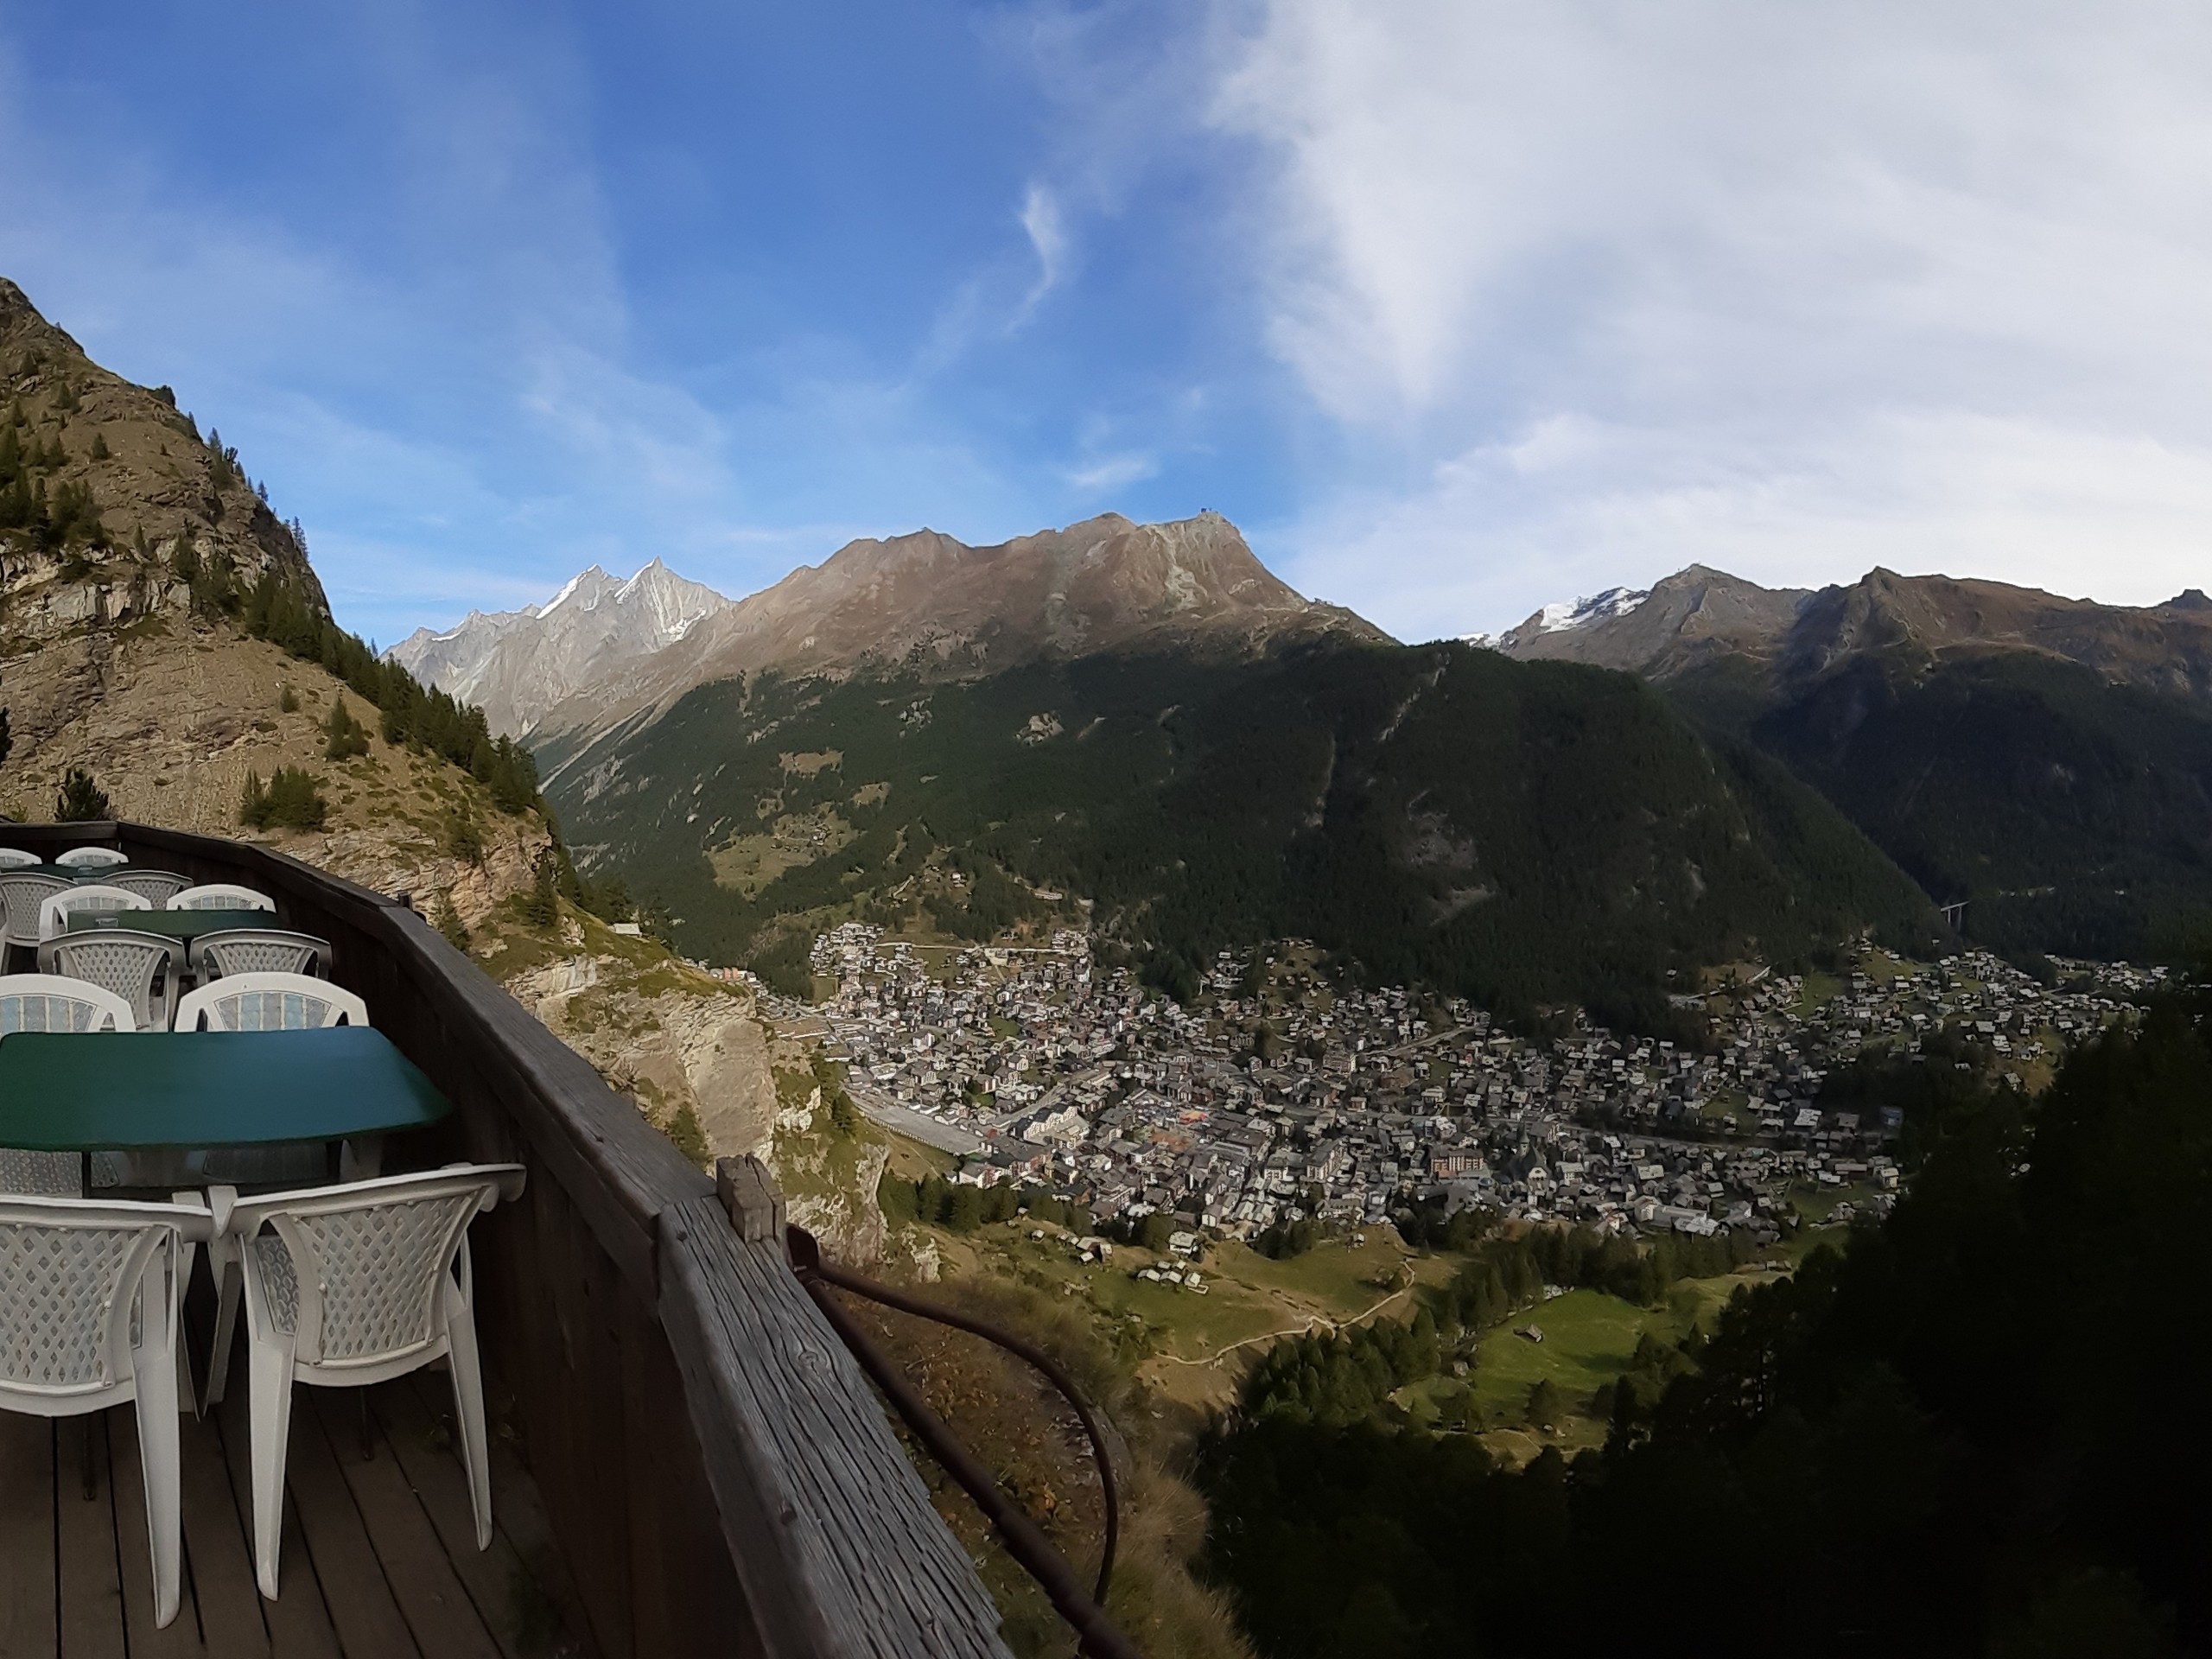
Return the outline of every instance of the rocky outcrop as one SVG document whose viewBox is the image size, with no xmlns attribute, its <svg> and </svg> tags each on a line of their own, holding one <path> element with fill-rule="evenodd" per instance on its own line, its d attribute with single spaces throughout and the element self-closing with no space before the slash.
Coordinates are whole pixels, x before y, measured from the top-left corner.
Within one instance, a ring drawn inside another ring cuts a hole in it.
<svg viewBox="0 0 2212 1659">
<path fill-rule="evenodd" d="M 825 1100 L 808 1044 L 771 1031 L 747 989 L 711 977 L 645 943 L 612 936 L 596 922 L 572 925 L 570 954 L 507 976 L 507 989 L 696 1160 L 756 1154 L 766 1164 L 784 1194 L 789 1219 L 811 1231 L 836 1259 L 856 1263 L 878 1261 L 887 1251 L 887 1230 L 875 1193 L 890 1154 L 885 1137 L 856 1116 L 842 1124 Z"/>
</svg>

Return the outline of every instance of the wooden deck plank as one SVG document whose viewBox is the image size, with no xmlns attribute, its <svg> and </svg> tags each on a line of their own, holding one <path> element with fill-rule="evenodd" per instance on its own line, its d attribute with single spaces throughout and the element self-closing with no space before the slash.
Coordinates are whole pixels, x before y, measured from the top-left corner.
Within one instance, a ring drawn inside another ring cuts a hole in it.
<svg viewBox="0 0 2212 1659">
<path fill-rule="evenodd" d="M 286 1503 L 282 1537 L 283 1592 L 276 1601 L 260 1600 L 257 1582 L 254 1586 L 275 1659 L 346 1659 L 320 1581 L 321 1574 L 301 1526 L 296 1504 Z M 242 1382 L 230 1392 L 213 1422 L 218 1430 L 233 1497 L 239 1535 L 250 1565 L 251 1561 L 251 1489 L 247 1390 Z"/>
<path fill-rule="evenodd" d="M 123 1607 L 130 1659 L 200 1659 L 208 1649 L 203 1645 L 191 1571 L 194 1537 L 184 1535 L 179 1612 L 167 1627 L 156 1626 L 157 1605 L 152 1575 L 150 1541 L 146 1523 L 141 1446 L 135 1408 L 109 1412 L 106 1418 L 115 1491 L 115 1540 L 119 1560 Z"/>
<path fill-rule="evenodd" d="M 271 1644 L 255 1579 L 251 1545 L 232 1486 L 217 1422 L 183 1420 L 181 1478 L 185 1546 L 202 1639 L 210 1654 L 244 1659 L 271 1659 Z"/>
<path fill-rule="evenodd" d="M 420 1649 L 393 1593 L 367 1529 L 311 1401 L 299 1397 L 315 1391 L 296 1386 L 288 1460 L 289 1508 L 296 1511 L 340 1643 L 348 1659 L 419 1659 Z M 282 1583 L 290 1581 L 295 1559 L 287 1554 Z"/>
<path fill-rule="evenodd" d="M 301 1389 L 298 1405 L 314 1409 L 368 1533 L 398 1606 L 425 1659 L 502 1659 L 499 1649 L 396 1456 L 379 1429 L 372 1428 L 373 1455 L 365 1459 L 360 1444 L 360 1397 L 359 1389 Z M 474 1554 L 473 1527 L 467 1548 Z"/>
<path fill-rule="evenodd" d="M 55 1659 L 59 1638 L 55 1586 L 54 1527 L 54 1424 L 50 1419 L 0 1412 L 0 1654 L 13 1659 Z"/>
<path fill-rule="evenodd" d="M 494 1535 L 489 1550 L 477 1551 L 467 1476 L 454 1449 L 450 1380 L 443 1371 L 421 1370 L 383 1386 L 372 1396 L 385 1439 L 505 1659 L 596 1659 L 580 1602 L 552 1537 L 533 1483 L 496 1433 L 492 1438 Z"/>
<path fill-rule="evenodd" d="M 124 1659 L 127 1653 L 115 1529 L 117 1520 L 107 1451 L 106 1413 L 57 1421 L 55 1508 L 60 1645 L 63 1659 Z M 80 1425 L 90 1423 L 89 1453 L 92 1460 L 93 1498 L 85 1497 L 84 1461 L 88 1446 Z M 143 1506 L 133 1524 L 143 1526 Z"/>
</svg>

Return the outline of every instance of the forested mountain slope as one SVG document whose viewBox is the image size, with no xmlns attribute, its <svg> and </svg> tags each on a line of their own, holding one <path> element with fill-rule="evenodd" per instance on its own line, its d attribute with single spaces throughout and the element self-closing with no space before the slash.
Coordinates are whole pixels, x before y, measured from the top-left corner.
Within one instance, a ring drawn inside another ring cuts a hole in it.
<svg viewBox="0 0 2212 1659">
<path fill-rule="evenodd" d="M 1519 629 L 1499 642 L 1508 653 L 1625 667 L 1654 680 L 1710 734 L 1752 744 L 1817 789 L 1942 902 L 1967 901 L 1966 933 L 2001 950 L 2112 957 L 2183 957 L 2212 938 L 2212 604 L 2194 590 L 2157 607 L 2107 607 L 1997 583 L 1872 572 L 1859 582 L 1808 594 L 1768 590 L 1695 567 L 1657 585 L 1640 607 L 1570 629 Z"/>
<path fill-rule="evenodd" d="M 1611 1020 L 1662 1022 L 1669 975 L 1748 951 L 1792 958 L 1869 924 L 1924 940 L 1933 922 L 1923 895 L 1816 798 L 1747 749 L 1712 750 L 1667 703 L 1629 677 L 1565 664 L 1518 664 L 1459 644 L 1411 648 L 1322 640 L 1232 661 L 1173 654 L 1082 656 L 960 681 L 888 674 L 716 682 L 588 745 L 540 747 L 550 796 L 589 866 L 614 868 L 673 912 L 686 950 L 792 974 L 813 930 L 844 917 L 926 918 L 977 938 L 1026 918 L 1084 917 L 1174 984 L 1225 945 L 1269 937 L 1310 937 L 1381 981 L 1416 981 L 1513 1007 L 1580 1000 Z"/>
</svg>

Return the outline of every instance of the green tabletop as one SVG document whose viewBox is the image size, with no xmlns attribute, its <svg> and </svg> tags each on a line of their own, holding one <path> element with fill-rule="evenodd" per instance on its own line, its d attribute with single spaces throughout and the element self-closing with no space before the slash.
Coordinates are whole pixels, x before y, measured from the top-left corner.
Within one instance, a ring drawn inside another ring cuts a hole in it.
<svg viewBox="0 0 2212 1659">
<path fill-rule="evenodd" d="M 67 917 L 67 930 L 71 934 L 111 929 L 124 929 L 189 942 L 208 933 L 238 929 L 271 929 L 279 926 L 274 913 L 260 909 L 220 910 L 132 910 L 73 912 Z"/>
<path fill-rule="evenodd" d="M 14 1033 L 0 1039 L 0 1146 L 48 1151 L 215 1147 L 341 1139 L 426 1126 L 449 1116 L 451 1104 L 383 1034 L 365 1026 L 303 1031 L 116 1033 Z"/>
</svg>

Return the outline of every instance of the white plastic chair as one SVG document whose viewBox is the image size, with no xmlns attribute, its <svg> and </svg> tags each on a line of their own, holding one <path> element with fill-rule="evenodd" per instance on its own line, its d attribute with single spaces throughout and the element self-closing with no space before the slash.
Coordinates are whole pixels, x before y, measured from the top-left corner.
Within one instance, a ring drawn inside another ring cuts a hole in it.
<svg viewBox="0 0 2212 1659">
<path fill-rule="evenodd" d="M 99 986 L 124 998 L 131 1007 L 134 1028 L 141 1032 L 169 1030 L 178 995 L 180 950 L 177 941 L 121 927 L 60 936 L 40 946 L 40 966 L 44 973 Z"/>
<path fill-rule="evenodd" d="M 323 1028 L 345 1024 L 365 1027 L 370 1023 L 366 1004 L 357 995 L 318 978 L 290 973 L 261 972 L 228 975 L 185 994 L 176 1010 L 175 1030 L 260 1031 Z"/>
<path fill-rule="evenodd" d="M 40 912 L 46 897 L 74 889 L 72 880 L 41 870 L 16 869 L 0 872 L 0 906 L 4 906 L 4 921 L 0 921 L 0 944 L 34 948 L 41 942 Z"/>
<path fill-rule="evenodd" d="M 105 883 L 138 894 L 156 908 L 166 908 L 169 899 L 190 886 L 186 877 L 168 871 L 148 869 L 118 871 L 105 877 Z"/>
<path fill-rule="evenodd" d="M 52 975 L 35 974 L 0 976 L 0 1037 L 19 1031 L 77 1033 L 130 1030 L 134 1023 L 130 1006 L 120 997 L 93 985 Z M 83 1194 L 83 1165 L 78 1154 L 0 1147 L 0 1194 L 76 1198 Z"/>
<path fill-rule="evenodd" d="M 230 910 L 257 909 L 275 912 L 276 906 L 273 899 L 256 890 L 238 885 L 217 883 L 185 887 L 167 899 L 166 907 L 172 910 L 219 909 Z"/>
<path fill-rule="evenodd" d="M 33 973 L 0 976 L 0 1038 L 18 1032 L 87 1033 L 134 1030 L 137 1023 L 130 1003 L 113 992 L 89 982 L 54 975 Z"/>
<path fill-rule="evenodd" d="M 146 898 L 120 887 L 98 883 L 79 883 L 42 898 L 39 909 L 39 943 L 43 944 L 68 932 L 68 917 L 80 913 L 107 913 L 134 910 L 150 911 L 153 906 Z"/>
<path fill-rule="evenodd" d="M 178 1613 L 181 1587 L 179 1306 L 194 1245 L 212 1237 L 213 1217 L 206 1210 L 179 1204 L 94 1203 L 62 1198 L 0 1198 L 0 1409 L 51 1418 L 76 1416 L 135 1402 L 144 1480 L 157 1626 L 167 1626 Z"/>
<path fill-rule="evenodd" d="M 219 1215 L 230 1205 L 219 1246 L 210 1255 L 222 1288 L 207 1391 L 210 1406 L 222 1399 L 237 1306 L 242 1298 L 247 1313 L 254 1530 L 257 1579 L 264 1597 L 277 1597 L 285 1458 L 293 1385 L 365 1387 L 419 1369 L 443 1357 L 448 1362 L 480 1550 L 489 1547 L 493 1524 L 482 1386 L 474 1321 L 473 1273 L 466 1232 L 475 1215 L 521 1196 L 526 1173 L 519 1165 L 458 1166 L 435 1172 L 235 1200 L 227 1188 L 211 1194 Z"/>
<path fill-rule="evenodd" d="M 223 976 L 260 972 L 279 972 L 327 979 L 330 951 L 329 942 L 314 936 L 282 930 L 239 928 L 202 935 L 193 945 L 191 956 L 201 983 L 206 984 Z"/>
<path fill-rule="evenodd" d="M 22 849 L 0 847 L 0 870 L 38 866 L 43 861 L 38 854 Z"/>
<path fill-rule="evenodd" d="M 125 865 L 130 861 L 127 855 L 112 849 L 88 846 L 70 849 L 57 855 L 54 861 L 57 865 L 76 870 L 104 869 Z"/>
</svg>

